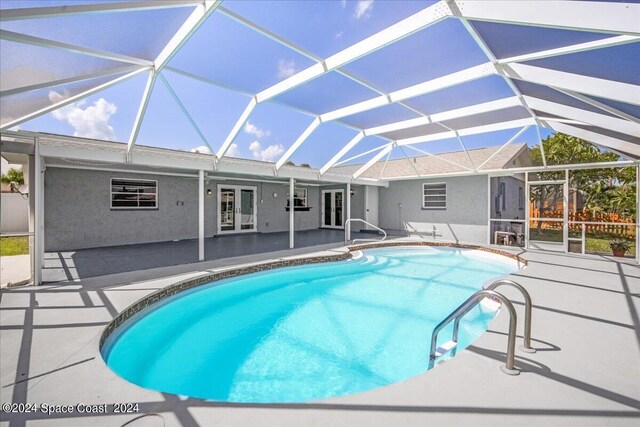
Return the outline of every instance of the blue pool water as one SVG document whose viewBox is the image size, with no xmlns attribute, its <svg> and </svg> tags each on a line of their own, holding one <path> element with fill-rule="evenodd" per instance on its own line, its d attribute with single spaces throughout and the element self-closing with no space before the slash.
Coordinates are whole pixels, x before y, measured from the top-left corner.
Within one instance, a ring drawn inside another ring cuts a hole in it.
<svg viewBox="0 0 640 427">
<path fill-rule="evenodd" d="M 512 260 L 483 252 L 449 248 L 405 248 L 368 249 L 360 259 L 298 267 L 289 267 L 220 281 L 182 293 L 132 319 L 108 339 L 102 351 L 108 366 L 122 377 L 145 388 L 198 398 L 237 402 L 300 402 L 364 391 L 404 380 L 427 370 L 430 340 L 433 327 L 490 279 L 515 271 L 518 267 Z M 478 305 L 461 323 L 459 349 L 466 347 L 483 333 L 496 312 Z M 442 342 L 449 341 L 451 334 L 450 327 L 439 334 Z"/>
</svg>

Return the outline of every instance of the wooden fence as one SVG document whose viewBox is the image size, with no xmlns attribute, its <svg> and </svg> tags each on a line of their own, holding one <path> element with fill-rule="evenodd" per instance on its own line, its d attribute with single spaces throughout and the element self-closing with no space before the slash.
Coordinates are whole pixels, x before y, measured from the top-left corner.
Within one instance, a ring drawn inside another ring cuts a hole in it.
<svg viewBox="0 0 640 427">
<path fill-rule="evenodd" d="M 581 222 L 588 222 L 585 225 L 587 234 L 602 234 L 616 238 L 635 238 L 636 230 L 634 219 L 625 217 L 617 213 L 594 213 L 586 211 L 569 213 L 569 224 L 571 232 L 581 232 Z M 544 214 L 544 218 L 555 219 L 563 219 L 563 212 L 560 208 L 553 210 L 545 210 Z M 553 230 L 562 228 L 562 222 L 550 221 L 542 221 L 541 228 L 546 229 Z M 540 210 L 530 205 L 530 219 L 533 220 L 540 218 Z M 533 229 L 537 227 L 537 221 L 533 221 L 530 225 Z"/>
</svg>

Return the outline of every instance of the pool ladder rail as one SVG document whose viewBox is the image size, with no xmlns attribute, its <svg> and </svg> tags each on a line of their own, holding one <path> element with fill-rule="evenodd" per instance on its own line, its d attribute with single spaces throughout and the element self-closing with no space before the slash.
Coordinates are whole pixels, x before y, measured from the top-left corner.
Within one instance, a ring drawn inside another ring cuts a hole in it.
<svg viewBox="0 0 640 427">
<path fill-rule="evenodd" d="M 355 244 L 357 241 L 362 242 L 377 242 L 384 241 L 387 237 L 387 233 L 382 229 L 362 219 L 358 218 L 351 218 L 346 220 L 344 225 L 345 233 L 345 240 L 344 238 L 345 245 L 348 244 L 349 238 L 350 230 L 348 226 L 351 222 L 360 222 L 365 224 L 369 226 L 382 233 L 383 237 L 380 239 L 353 239 L 351 244 Z"/>
<path fill-rule="evenodd" d="M 533 353 L 537 351 L 531 347 L 531 328 L 532 306 L 531 297 L 524 287 L 511 280 L 503 279 L 494 282 L 484 289 L 477 291 L 434 328 L 431 341 L 429 360 L 429 369 L 433 368 L 437 359 L 448 353 L 455 355 L 457 349 L 460 320 L 485 298 L 490 297 L 498 300 L 504 304 L 510 314 L 506 364 L 500 367 L 503 372 L 510 375 L 518 375 L 520 371 L 514 365 L 517 318 L 514 306 L 508 298 L 494 290 L 498 287 L 504 285 L 515 287 L 523 294 L 525 301 L 525 324 L 523 345 L 519 347 L 522 352 Z M 438 333 L 447 326 L 452 321 L 454 321 L 452 339 L 436 349 Z"/>
</svg>

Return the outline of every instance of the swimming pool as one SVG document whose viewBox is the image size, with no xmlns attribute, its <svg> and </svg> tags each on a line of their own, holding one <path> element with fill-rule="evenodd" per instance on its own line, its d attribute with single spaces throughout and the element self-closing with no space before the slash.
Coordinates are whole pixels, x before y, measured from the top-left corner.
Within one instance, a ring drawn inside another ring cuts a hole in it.
<svg viewBox="0 0 640 427">
<path fill-rule="evenodd" d="M 345 261 L 284 268 L 217 281 L 175 295 L 134 316 L 107 338 L 101 351 L 107 365 L 123 378 L 145 388 L 187 396 L 221 401 L 266 403 L 306 401 L 361 392 L 404 380 L 428 370 L 430 334 L 436 325 L 487 281 L 517 270 L 517 261 L 482 251 L 456 248 L 397 247 L 367 250 L 358 258 Z M 466 347 L 484 332 L 496 313 L 495 309 L 478 305 L 461 323 L 458 349 Z M 451 337 L 450 326 L 439 335 L 443 343 Z"/>
</svg>

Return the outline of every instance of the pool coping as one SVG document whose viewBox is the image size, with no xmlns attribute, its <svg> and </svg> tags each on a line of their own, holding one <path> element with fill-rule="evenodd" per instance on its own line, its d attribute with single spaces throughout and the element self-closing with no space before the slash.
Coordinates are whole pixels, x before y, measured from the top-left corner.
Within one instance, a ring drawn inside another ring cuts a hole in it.
<svg viewBox="0 0 640 427">
<path fill-rule="evenodd" d="M 363 250 L 387 247 L 416 246 L 450 247 L 463 249 L 478 250 L 507 257 L 517 261 L 519 267 L 528 265 L 528 261 L 516 254 L 499 249 L 476 245 L 453 243 L 416 241 L 404 241 L 400 242 L 380 242 L 351 246 L 339 249 L 338 253 L 334 255 L 323 255 L 307 257 L 295 257 L 279 259 L 275 261 L 258 262 L 238 267 L 233 267 L 176 282 L 150 294 L 133 303 L 118 314 L 105 328 L 100 337 L 98 348 L 100 352 L 111 335 L 122 325 L 137 314 L 167 298 L 199 286 L 229 278 L 285 267 L 341 261 L 351 259 L 354 252 Z"/>
</svg>

